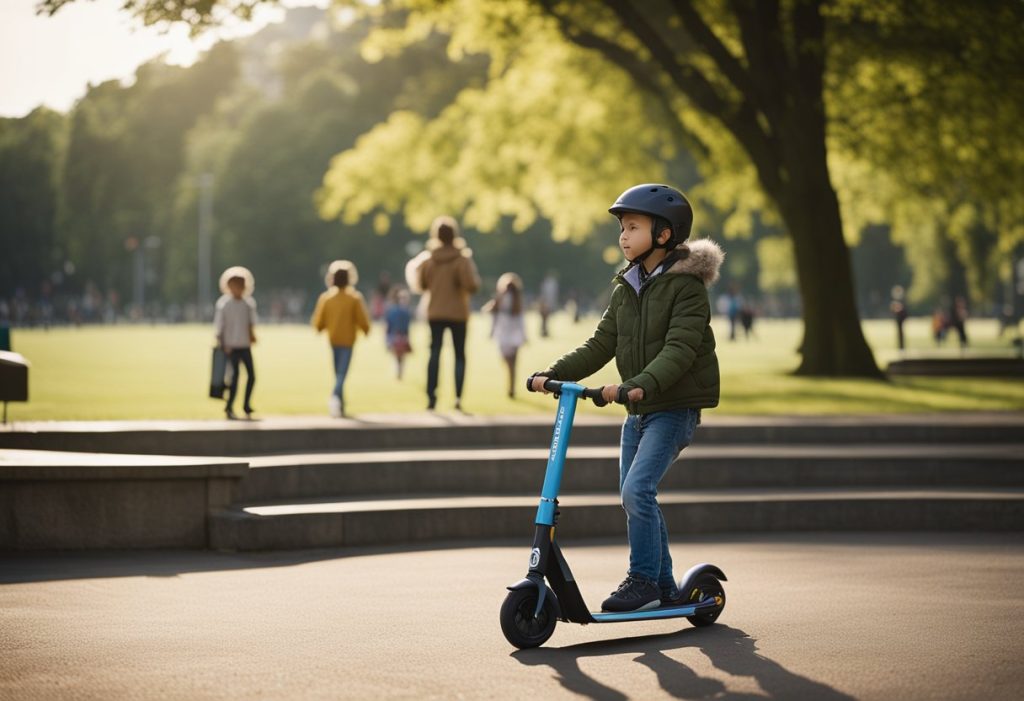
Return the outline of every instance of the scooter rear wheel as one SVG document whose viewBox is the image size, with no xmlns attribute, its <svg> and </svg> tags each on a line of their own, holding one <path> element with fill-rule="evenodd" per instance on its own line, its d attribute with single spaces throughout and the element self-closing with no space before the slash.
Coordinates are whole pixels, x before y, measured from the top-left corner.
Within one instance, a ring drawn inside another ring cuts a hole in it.
<svg viewBox="0 0 1024 701">
<path fill-rule="evenodd" d="M 712 597 L 720 600 L 719 605 L 711 611 L 687 617 L 688 621 L 694 626 L 703 627 L 712 625 L 724 610 L 726 599 L 724 588 L 717 578 L 709 574 L 703 574 L 696 580 L 691 588 L 688 601 L 692 603 L 706 600 L 707 598 Z"/>
<path fill-rule="evenodd" d="M 514 646 L 521 649 L 538 647 L 548 640 L 553 632 L 557 621 L 553 595 L 548 592 L 539 615 L 534 616 L 537 605 L 538 594 L 536 589 L 530 587 L 509 592 L 501 606 L 500 619 L 502 631 L 508 641 Z"/>
</svg>

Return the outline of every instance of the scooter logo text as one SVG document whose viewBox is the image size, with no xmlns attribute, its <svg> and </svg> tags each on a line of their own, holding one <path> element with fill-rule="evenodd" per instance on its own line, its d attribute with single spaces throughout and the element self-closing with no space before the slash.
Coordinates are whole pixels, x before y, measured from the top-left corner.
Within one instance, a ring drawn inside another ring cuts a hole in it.
<svg viewBox="0 0 1024 701">
<path fill-rule="evenodd" d="M 560 440 L 561 429 L 564 413 L 564 407 L 559 407 L 559 411 L 556 420 L 553 435 L 550 454 L 552 459 L 556 456 Z"/>
<path fill-rule="evenodd" d="M 539 565 L 540 557 L 540 552 L 539 548 L 533 548 L 530 557 L 529 561 L 529 565 L 531 569 L 535 568 Z"/>
</svg>

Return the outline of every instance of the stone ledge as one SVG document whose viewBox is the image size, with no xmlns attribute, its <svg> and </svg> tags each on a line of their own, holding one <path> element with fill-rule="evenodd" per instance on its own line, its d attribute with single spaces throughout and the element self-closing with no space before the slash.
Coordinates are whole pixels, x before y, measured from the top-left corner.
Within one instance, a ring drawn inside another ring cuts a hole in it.
<svg viewBox="0 0 1024 701">
<path fill-rule="evenodd" d="M 702 533 L 789 531 L 1024 531 L 1024 489 L 906 489 L 707 490 L 699 492 L 664 492 L 658 496 L 670 533 L 679 536 Z M 531 537 L 538 497 L 489 495 L 472 497 L 327 501 L 323 500 L 225 509 L 212 516 L 211 547 L 224 550 L 265 550 L 370 545 L 409 546 L 438 541 Z M 561 496 L 559 533 L 570 538 L 624 536 L 625 522 L 617 494 L 572 494 Z"/>
<path fill-rule="evenodd" d="M 244 477 L 248 471 L 248 462 L 223 458 L 150 455 L 21 450 L 0 450 L 0 482 L 18 480 L 99 480 L 122 479 L 193 479 L 209 477 Z"/>
<path fill-rule="evenodd" d="M 248 471 L 248 463 L 212 458 L 63 453 L 28 451 L 0 451 L 0 550 L 96 549 L 101 548 L 209 548 L 210 513 L 233 502 L 238 483 Z"/>
<path fill-rule="evenodd" d="M 887 374 L 892 375 L 983 377 L 1024 377 L 1024 359 L 1001 357 L 972 357 L 970 358 L 924 358 L 899 360 L 889 363 L 886 370 Z"/>
</svg>

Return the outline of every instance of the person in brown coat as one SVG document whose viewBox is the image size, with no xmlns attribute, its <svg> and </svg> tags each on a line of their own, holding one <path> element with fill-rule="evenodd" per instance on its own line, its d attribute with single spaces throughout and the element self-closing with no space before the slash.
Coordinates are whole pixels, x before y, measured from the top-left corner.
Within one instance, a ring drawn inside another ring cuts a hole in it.
<svg viewBox="0 0 1024 701">
<path fill-rule="evenodd" d="M 445 328 L 450 331 L 455 354 L 455 408 L 460 411 L 465 372 L 465 344 L 467 323 L 470 313 L 470 296 L 479 289 L 481 282 L 471 252 L 460 235 L 458 223 L 451 216 L 440 216 L 433 221 L 426 250 L 411 260 L 406 266 L 406 278 L 411 290 L 424 294 L 426 311 L 431 333 L 431 350 L 428 365 L 427 390 L 429 411 L 435 409 L 440 355 Z"/>
</svg>

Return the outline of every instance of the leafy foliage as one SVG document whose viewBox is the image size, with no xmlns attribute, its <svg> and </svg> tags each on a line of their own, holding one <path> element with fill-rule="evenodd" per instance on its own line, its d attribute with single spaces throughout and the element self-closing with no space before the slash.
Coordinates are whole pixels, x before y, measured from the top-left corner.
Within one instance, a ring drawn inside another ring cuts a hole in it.
<svg viewBox="0 0 1024 701">
<path fill-rule="evenodd" d="M 57 180 L 64 146 L 66 126 L 63 116 L 40 107 L 22 119 L 0 119 L 0 188 L 3 204 L 0 208 L 0 267 L 0 296 L 10 295 L 19 288 L 34 293 L 40 280 L 46 278 L 64 263 L 57 254 L 57 218 L 60 196 Z"/>
</svg>

